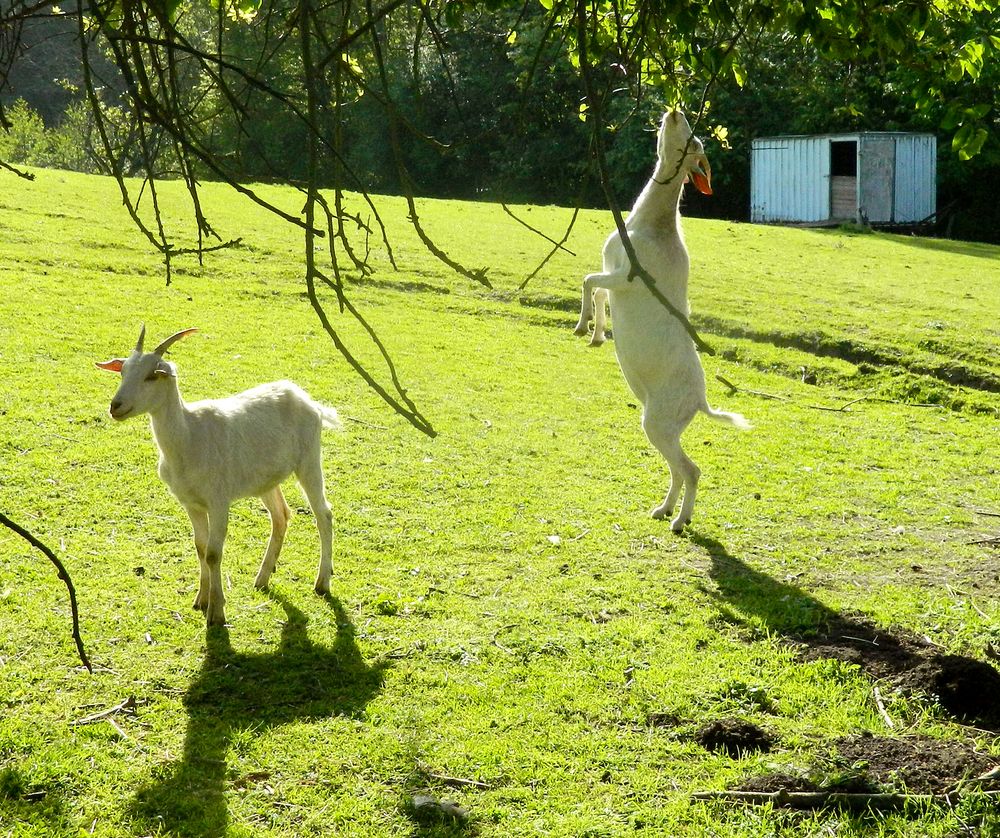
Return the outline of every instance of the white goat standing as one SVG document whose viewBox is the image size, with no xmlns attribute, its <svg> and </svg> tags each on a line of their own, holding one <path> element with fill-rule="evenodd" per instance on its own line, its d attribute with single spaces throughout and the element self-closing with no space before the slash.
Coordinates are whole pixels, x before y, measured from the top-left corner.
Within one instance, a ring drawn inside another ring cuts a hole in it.
<svg viewBox="0 0 1000 838">
<path fill-rule="evenodd" d="M 321 428 L 340 426 L 336 410 L 313 401 L 300 387 L 288 381 L 264 384 L 228 398 L 186 404 L 179 393 L 175 365 L 162 359 L 173 343 L 197 330 L 191 328 L 174 334 L 149 353 L 143 353 L 144 325 L 130 357 L 96 364 L 100 368 L 120 373 L 123 379 L 110 405 L 110 414 L 116 421 L 147 413 L 160 454 L 158 474 L 189 514 L 200 564 L 200 583 L 194 607 L 205 612 L 208 626 L 225 624 L 221 563 L 231 503 L 240 497 L 259 496 L 270 514 L 271 534 L 254 586 L 264 588 L 274 570 L 291 514 L 279 484 L 294 472 L 308 499 L 318 523 L 322 554 L 314 590 L 321 594 L 329 593 L 332 568 L 332 512 L 325 495 L 321 458 Z"/>
<path fill-rule="evenodd" d="M 669 518 L 683 488 L 683 504 L 671 527 L 679 533 L 692 517 L 700 471 L 682 449 L 679 437 L 698 411 L 744 429 L 751 427 L 740 414 L 713 410 L 707 403 L 704 373 L 694 343 L 679 322 L 652 294 L 639 277 L 630 280 L 630 261 L 616 229 L 606 241 L 603 250 L 603 272 L 584 277 L 581 313 L 575 334 L 585 335 L 592 316 L 595 324 L 592 346 L 604 342 L 605 302 L 610 304 L 614 325 L 614 342 L 619 365 L 630 388 L 642 404 L 642 427 L 651 443 L 661 452 L 670 467 L 671 483 L 663 503 L 652 511 L 653 518 Z M 704 194 L 711 194 L 711 170 L 702 145 L 679 110 L 664 113 L 658 135 L 658 158 L 654 174 L 638 197 L 625 225 L 640 265 L 655 279 L 657 289 L 679 310 L 688 315 L 687 284 L 690 264 L 681 231 L 679 206 L 683 185 L 690 179 Z"/>
</svg>

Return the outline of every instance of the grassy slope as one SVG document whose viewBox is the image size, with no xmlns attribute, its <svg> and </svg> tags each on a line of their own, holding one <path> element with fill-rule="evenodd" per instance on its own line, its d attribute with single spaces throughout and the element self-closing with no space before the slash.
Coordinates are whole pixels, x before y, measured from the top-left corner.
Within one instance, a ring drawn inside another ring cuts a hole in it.
<svg viewBox="0 0 1000 838">
<path fill-rule="evenodd" d="M 693 310 L 721 355 L 705 359 L 712 404 L 744 412 L 757 427 L 743 435 L 698 419 L 684 439 L 705 473 L 693 531 L 681 539 L 645 515 L 666 489 L 665 467 L 646 445 L 610 345 L 594 351 L 572 335 L 579 277 L 596 265 L 608 217 L 585 212 L 568 247 L 522 295 L 512 291 L 547 248 L 492 206 L 429 202 L 421 217 L 448 250 L 473 266 L 489 265 L 497 294 L 469 288 L 432 259 L 404 228 L 402 204 L 386 202 L 400 274 L 385 269 L 350 291 L 385 338 L 409 391 L 442 434 L 430 441 L 389 414 L 332 350 L 303 299 L 297 237 L 255 209 L 207 186 L 210 215 L 224 235 L 244 235 L 247 247 L 182 265 L 167 288 L 158 261 L 128 222 L 110 182 L 44 170 L 33 185 L 0 175 L 0 506 L 64 555 L 80 593 L 86 641 L 100 671 L 92 677 L 75 668 L 64 592 L 45 561 L 5 531 L 0 538 L 0 835 L 315 835 L 376 836 L 465 834 L 463 828 L 418 826 L 404 812 L 409 794 L 427 788 L 466 805 L 481 836 L 665 834 L 803 834 L 827 826 L 842 835 L 871 835 L 872 823 L 839 816 L 783 815 L 688 804 L 690 790 L 719 788 L 768 766 L 805 764 L 833 737 L 862 730 L 884 732 L 866 680 L 848 666 L 797 663 L 782 641 L 834 612 L 861 611 L 882 626 L 913 629 L 956 651 L 979 655 L 985 640 L 996 640 L 998 553 L 967 543 L 990 529 L 969 507 L 1000 509 L 994 445 L 1000 395 L 943 382 L 948 375 L 990 386 L 1000 317 L 1000 251 L 985 246 L 688 221 Z M 105 408 L 117 382 L 92 363 L 128 350 L 143 319 L 153 338 L 193 324 L 203 332 L 174 349 L 185 397 L 196 400 L 287 375 L 358 422 L 324 439 L 336 521 L 334 599 L 325 603 L 310 592 L 318 550 L 314 524 L 304 509 L 291 529 L 270 595 L 253 591 L 252 576 L 267 534 L 266 515 L 249 501 L 236 508 L 227 545 L 229 640 L 206 641 L 201 617 L 189 610 L 197 577 L 186 517 L 155 476 L 153 443 L 145 420 L 112 426 Z M 778 752 L 736 761 L 701 750 L 690 736 L 705 721 L 736 713 L 778 734 Z M 906 731 L 969 737 L 918 700 L 888 695 L 888 709 Z M 940 835 L 956 828 L 955 816 L 933 812 L 922 818 L 887 817 L 875 825 L 886 835 Z M 141 702 L 137 717 L 120 717 L 124 739 L 107 722 L 75 727 L 71 722 L 131 695 Z M 863 395 L 948 403 L 954 410 L 875 401 L 827 412 Z M 490 789 L 446 789 L 422 770 L 482 780 Z M 567 212 L 532 207 L 530 221 L 555 235 Z M 746 388 L 785 396 L 725 395 L 716 372 Z M 676 726 L 650 727 L 650 715 L 674 713 Z M 361 346 L 356 326 L 337 319 L 352 344 Z M 819 388 L 799 382 L 802 365 L 817 376 Z M 297 198 L 274 190 L 273 197 L 294 212 Z"/>
</svg>

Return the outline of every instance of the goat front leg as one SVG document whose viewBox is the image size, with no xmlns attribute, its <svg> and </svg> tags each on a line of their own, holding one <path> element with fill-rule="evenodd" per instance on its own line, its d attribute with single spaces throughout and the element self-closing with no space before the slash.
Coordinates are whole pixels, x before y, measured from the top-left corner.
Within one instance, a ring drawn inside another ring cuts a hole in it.
<svg viewBox="0 0 1000 838">
<path fill-rule="evenodd" d="M 281 491 L 280 486 L 276 486 L 269 492 L 262 495 L 261 499 L 269 513 L 271 524 L 271 535 L 261 565 L 254 583 L 256 588 L 263 589 L 267 586 L 269 579 L 275 568 L 281 549 L 291 514 L 291 511 L 286 502 Z"/>
<path fill-rule="evenodd" d="M 206 511 L 192 507 L 186 509 L 192 524 L 196 550 L 199 561 L 200 574 L 198 591 L 193 604 L 194 609 L 206 612 L 208 608 L 210 583 L 208 566 L 206 562 L 206 553 L 209 534 L 209 520 Z"/>
<path fill-rule="evenodd" d="M 224 626 L 226 621 L 224 609 L 225 599 L 221 571 L 221 566 L 224 544 L 227 532 L 229 512 L 228 506 L 214 508 L 208 512 L 209 534 L 205 557 L 209 579 L 208 600 L 206 612 L 207 626 Z"/>
<path fill-rule="evenodd" d="M 324 595 L 329 594 L 331 585 L 332 565 L 332 511 L 326 497 L 320 455 L 319 439 L 317 439 L 315 451 L 306 457 L 302 466 L 297 470 L 296 475 L 315 516 L 321 544 L 321 554 L 317 576 L 314 587 L 317 594 Z"/>
<path fill-rule="evenodd" d="M 594 331 L 589 345 L 593 347 L 601 346 L 606 341 L 606 325 L 607 311 L 609 300 L 609 293 L 607 289 L 603 288 L 597 288 L 594 293 L 593 297 L 594 301 L 594 312 L 593 316 L 594 324 Z"/>
<path fill-rule="evenodd" d="M 595 333 L 590 345 L 599 345 L 604 342 L 605 319 L 605 304 L 608 297 L 606 291 L 624 289 L 628 284 L 627 274 L 619 272 L 603 272 L 587 275 L 583 280 L 580 318 L 574 331 L 576 335 L 582 336 L 587 334 L 590 319 L 595 319 Z M 604 289 L 604 293 L 599 294 L 596 302 L 598 309 L 595 317 L 595 292 L 599 289 Z"/>
</svg>

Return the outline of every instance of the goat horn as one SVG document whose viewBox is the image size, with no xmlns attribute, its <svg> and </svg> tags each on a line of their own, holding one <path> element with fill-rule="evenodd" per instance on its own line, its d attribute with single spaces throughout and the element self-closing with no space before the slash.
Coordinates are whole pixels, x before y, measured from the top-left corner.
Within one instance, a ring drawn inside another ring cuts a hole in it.
<svg viewBox="0 0 1000 838">
<path fill-rule="evenodd" d="M 141 354 L 143 350 L 143 345 L 145 334 L 145 325 L 143 322 L 141 328 L 136 346 L 135 351 Z"/>
<path fill-rule="evenodd" d="M 197 328 L 190 328 L 178 332 L 165 339 L 153 352 L 153 354 L 161 356 L 177 341 L 197 331 Z"/>
</svg>

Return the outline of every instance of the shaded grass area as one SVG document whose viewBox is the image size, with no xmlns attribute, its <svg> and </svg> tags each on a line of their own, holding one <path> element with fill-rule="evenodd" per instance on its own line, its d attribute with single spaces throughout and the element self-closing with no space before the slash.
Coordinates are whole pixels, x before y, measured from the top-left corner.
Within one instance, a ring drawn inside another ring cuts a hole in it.
<svg viewBox="0 0 1000 838">
<path fill-rule="evenodd" d="M 521 293 L 515 289 L 548 249 L 491 206 L 430 201 L 422 219 L 456 257 L 489 267 L 498 291 L 489 294 L 445 273 L 405 230 L 403 203 L 389 201 L 390 233 L 402 271 L 351 278 L 348 290 L 385 338 L 405 385 L 442 434 L 427 440 L 389 414 L 336 355 L 304 303 L 295 235 L 208 186 L 205 203 L 223 235 L 245 235 L 244 247 L 176 265 L 173 286 L 124 218 L 111 183 L 64 173 L 40 172 L 36 186 L 0 181 L 0 505 L 59 550 L 77 583 L 95 677 L 76 668 L 63 593 L 48 568 L 13 538 L 0 536 L 0 835 L 492 836 L 745 835 L 950 835 L 969 822 L 993 829 L 998 819 L 987 804 L 878 816 L 776 812 L 689 802 L 692 790 L 728 788 L 752 776 L 809 764 L 857 733 L 920 735 L 997 755 L 993 733 L 970 727 L 931 694 L 898 688 L 884 674 L 843 655 L 801 656 L 800 647 L 848 634 L 871 640 L 926 637 L 938 652 L 985 665 L 985 644 L 998 643 L 996 583 L 1000 552 L 976 541 L 995 533 L 1000 490 L 996 475 L 994 391 L 940 374 L 949 364 L 997 377 L 999 250 L 897 238 L 689 221 L 692 310 L 720 354 L 704 359 L 712 404 L 745 413 L 756 428 L 744 435 L 696 421 L 684 438 L 704 477 L 692 534 L 680 539 L 646 515 L 666 491 L 666 469 L 645 442 L 610 346 L 594 351 L 573 336 L 580 276 L 596 266 L 609 219 L 585 212 L 570 247 Z M 315 526 L 297 489 L 288 494 L 295 513 L 271 592 L 255 592 L 250 584 L 269 526 L 255 502 L 235 506 L 224 565 L 230 628 L 209 634 L 190 606 L 198 576 L 186 517 L 155 476 L 155 450 L 145 420 L 112 425 L 105 414 L 116 381 L 91 365 L 131 347 L 140 320 L 154 336 L 197 325 L 201 332 L 174 352 L 186 399 L 216 396 L 287 376 L 347 417 L 347 431 L 324 436 L 326 470 L 336 517 L 334 598 L 310 593 L 318 552 Z M 696 739 L 707 723 L 734 717 L 769 729 L 776 742 L 769 753 L 709 753 Z M 458 803 L 468 822 L 415 818 L 414 794 Z M 137 714 L 89 724 L 73 723 L 136 695 Z M 569 213 L 538 206 L 521 210 L 552 235 Z M 369 363 L 377 361 L 358 329 L 342 317 L 335 323 Z M 878 682 L 896 729 L 888 731 L 872 700 Z M 296 196 L 273 190 L 267 197 L 295 212 Z M 742 387 L 727 396 L 715 373 Z"/>
<path fill-rule="evenodd" d="M 241 737 L 263 735 L 270 728 L 295 722 L 306 722 L 333 717 L 361 718 L 365 705 L 380 692 L 385 662 L 366 665 L 354 638 L 354 629 L 338 600 L 328 597 L 337 628 L 336 642 L 330 647 L 317 646 L 308 636 L 306 615 L 278 593 L 270 594 L 287 614 L 276 650 L 249 655 L 233 649 L 227 627 L 209 630 L 202 671 L 190 683 L 181 701 L 188 716 L 181 759 L 173 764 L 161 766 L 153 783 L 138 790 L 131 806 L 134 824 L 143 832 L 162 828 L 173 834 L 215 836 L 225 835 L 228 824 L 226 785 L 241 789 L 268 783 L 272 773 L 266 770 L 232 778 L 227 775 L 227 753 Z"/>
</svg>

